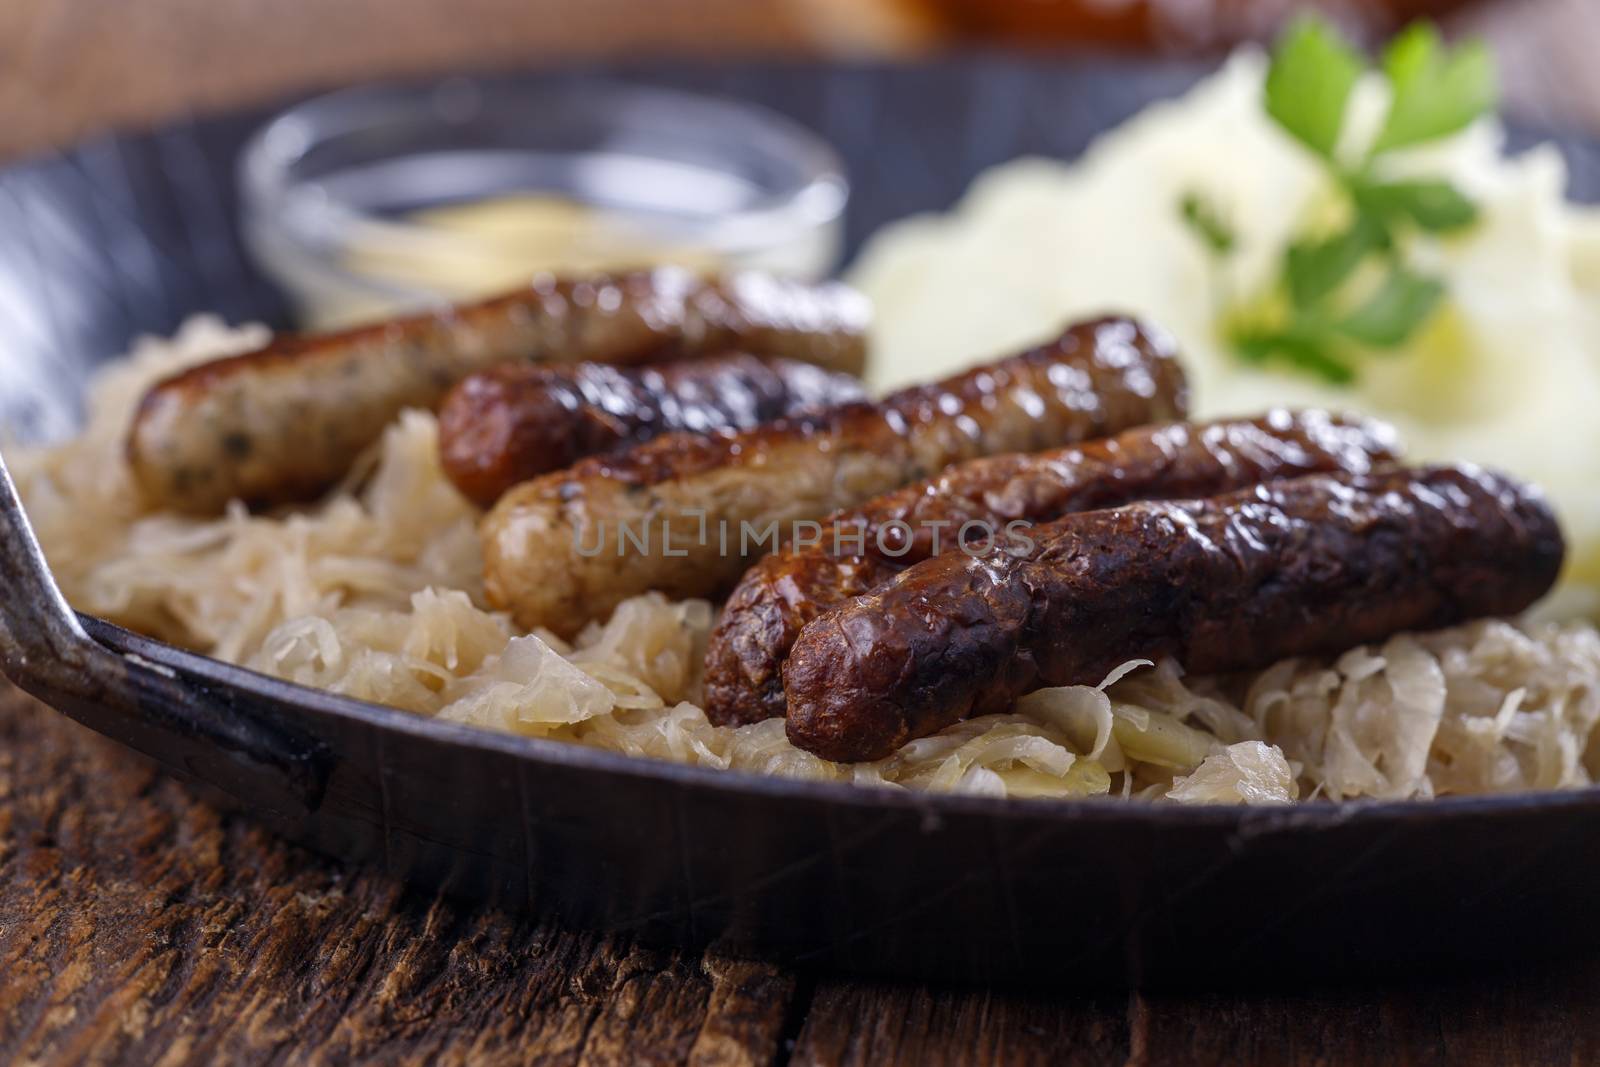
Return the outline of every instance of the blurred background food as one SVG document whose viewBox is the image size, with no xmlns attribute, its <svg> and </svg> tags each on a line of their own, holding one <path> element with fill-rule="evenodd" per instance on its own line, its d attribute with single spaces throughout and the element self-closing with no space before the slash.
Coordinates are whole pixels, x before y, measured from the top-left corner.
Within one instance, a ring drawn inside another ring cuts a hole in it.
<svg viewBox="0 0 1600 1067">
<path fill-rule="evenodd" d="M 1600 85 L 1585 44 L 1600 37 L 1600 6 L 1585 0 L 922 0 L 457 0 L 327 0 L 266 7 L 259 1 L 148 0 L 108 6 L 80 0 L 11 0 L 0 8 L 0 157 L 35 152 L 116 126 L 151 123 L 375 81 L 591 62 L 613 56 L 912 58 L 960 50 L 1024 49 L 1038 55 L 1078 49 L 1213 58 L 1242 41 L 1270 39 L 1297 9 L 1318 7 L 1355 39 L 1376 43 L 1416 16 L 1441 17 L 1448 32 L 1488 35 L 1500 60 L 1507 110 L 1549 127 L 1600 129 Z M 556 101 L 464 82 L 414 92 L 356 89 L 302 104 L 260 135 L 243 158 L 245 229 L 253 254 L 292 298 L 302 325 L 331 329 L 437 299 L 459 300 L 503 288 L 536 269 L 593 269 L 667 260 L 694 267 L 760 267 L 813 276 L 838 267 L 845 179 L 827 147 L 777 119 L 719 100 L 621 101 L 584 92 Z"/>
<path fill-rule="evenodd" d="M 976 43 L 1051 49 L 1079 45 L 1174 53 L 1215 53 L 1240 39 L 1268 37 L 1299 0 L 584 0 L 307 0 L 273 5 L 257 0 L 151 0 L 114 4 L 91 0 L 6 0 L 0 14 L 0 157 L 37 151 L 117 125 L 150 123 L 186 113 L 207 112 L 378 78 L 503 67 L 622 54 L 907 56 Z M 1451 30 L 1487 33 L 1501 58 L 1511 109 L 1600 131 L 1600 67 L 1589 61 L 1600 32 L 1600 4 L 1586 0 L 1326 0 L 1319 4 L 1349 29 L 1372 39 L 1418 13 L 1443 17 Z"/>
</svg>

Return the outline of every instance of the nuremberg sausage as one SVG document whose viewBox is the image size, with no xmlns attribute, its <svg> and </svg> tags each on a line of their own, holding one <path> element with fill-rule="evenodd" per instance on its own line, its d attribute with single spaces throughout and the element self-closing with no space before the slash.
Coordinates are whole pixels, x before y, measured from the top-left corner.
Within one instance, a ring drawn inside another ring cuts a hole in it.
<svg viewBox="0 0 1600 1067">
<path fill-rule="evenodd" d="M 725 726 L 784 715 L 781 666 L 803 625 L 837 603 L 873 591 L 913 564 L 973 539 L 1002 537 L 1009 524 L 1047 522 L 1075 512 L 1112 507 L 1141 500 L 1212 496 L 1268 481 L 1339 470 L 1362 472 L 1399 458 L 1394 431 L 1377 421 L 1278 409 L 1257 419 L 1231 419 L 1200 425 L 1180 423 L 1134 428 L 1116 436 L 1047 452 L 982 458 L 829 517 L 815 545 L 787 548 L 755 563 L 735 588 L 711 636 L 706 655 L 705 706 L 711 721 Z"/>
<path fill-rule="evenodd" d="M 827 515 L 976 456 L 1058 446 L 1185 414 L 1185 381 L 1168 339 L 1125 318 L 1110 318 L 1077 325 L 1051 343 L 931 385 L 904 390 L 877 402 L 859 402 L 792 416 L 745 431 L 666 435 L 617 455 L 589 457 L 571 468 L 522 484 L 503 496 L 481 525 L 487 596 L 525 627 L 545 626 L 565 636 L 608 614 L 624 599 L 653 589 L 678 598 L 719 595 L 731 588 L 753 558 L 807 532 Z"/>
<path fill-rule="evenodd" d="M 831 760 L 862 761 L 886 757 L 908 741 L 972 716 L 1005 711 L 1022 694 L 1042 686 L 1094 684 L 1127 660 L 1173 658 L 1190 672 L 1214 672 L 1263 667 L 1285 657 L 1338 651 L 1404 631 L 1438 628 L 1479 617 L 1516 614 L 1551 588 L 1562 564 L 1564 541 L 1543 495 L 1506 477 L 1465 465 L 1306 476 L 1204 500 L 1142 503 L 1080 514 L 1034 529 L 1032 550 L 975 557 L 956 552 L 929 559 L 901 573 L 878 593 L 846 601 L 804 627 L 784 667 L 787 734 L 795 745 Z"/>
<path fill-rule="evenodd" d="M 710 281 L 676 268 L 561 280 L 546 276 L 519 290 L 481 303 L 328 335 L 277 337 L 261 350 L 200 365 L 158 383 L 144 397 L 130 430 L 127 451 L 134 475 L 152 504 L 192 514 L 217 514 L 230 499 L 269 505 L 311 498 L 331 487 L 404 407 L 434 408 L 450 387 L 470 374 L 506 363 L 657 362 L 736 349 L 765 357 L 792 358 L 855 374 L 863 368 L 868 305 L 861 295 L 839 284 L 807 285 L 748 273 Z"/>
<path fill-rule="evenodd" d="M 864 393 L 857 378 L 796 361 L 759 359 L 743 353 L 632 368 L 590 362 L 567 366 L 509 365 L 471 376 L 450 390 L 439 410 L 439 450 L 445 473 L 463 494 L 487 508 L 514 485 L 567 466 L 588 455 L 615 451 L 670 432 L 749 428 L 800 409 L 861 399 Z"/>
</svg>

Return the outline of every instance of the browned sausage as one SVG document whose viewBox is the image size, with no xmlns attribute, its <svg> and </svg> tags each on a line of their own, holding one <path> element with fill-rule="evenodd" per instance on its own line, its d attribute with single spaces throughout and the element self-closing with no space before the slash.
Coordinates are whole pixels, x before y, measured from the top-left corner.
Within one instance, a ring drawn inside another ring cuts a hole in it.
<svg viewBox="0 0 1600 1067">
<path fill-rule="evenodd" d="M 127 450 L 134 474 L 149 499 L 160 507 L 198 514 L 218 513 L 231 498 L 262 505 L 310 498 L 332 486 L 404 407 L 433 408 L 452 385 L 472 373 L 505 363 L 568 363 L 584 361 L 636 364 L 737 349 L 766 357 L 792 358 L 855 374 L 863 368 L 868 308 L 863 297 L 840 284 L 814 286 L 747 273 L 709 281 L 679 269 L 561 280 L 548 277 L 493 300 L 329 335 L 280 336 L 258 351 L 198 366 L 157 384 L 144 398 L 130 432 Z"/>
<path fill-rule="evenodd" d="M 1330 474 L 1272 483 L 1209 500 L 1141 503 L 1077 515 L 1034 529 L 1032 551 L 977 557 L 950 552 L 905 570 L 878 593 L 847 601 L 805 626 L 784 668 L 788 736 L 799 747 L 836 761 L 884 758 L 905 743 L 970 716 L 1005 711 L 1020 695 L 1044 685 L 1094 684 L 1127 659 L 1173 657 L 1189 671 L 1212 672 L 1262 667 L 1289 656 L 1337 651 L 1404 631 L 1442 627 L 1477 617 L 1516 614 L 1549 590 L 1561 568 L 1564 542 L 1543 495 L 1508 478 L 1463 465 L 1413 470 L 1393 468 L 1370 474 Z"/>
<path fill-rule="evenodd" d="M 1398 457 L 1395 434 L 1376 421 L 1278 410 L 1259 418 L 1141 427 L 1107 438 L 1049 452 L 981 458 L 830 517 L 815 545 L 788 548 L 758 561 L 740 580 L 710 638 L 706 656 L 705 701 L 709 718 L 724 726 L 784 715 L 781 667 L 802 627 L 835 604 L 878 588 L 902 570 L 961 541 L 1004 536 L 1008 524 L 1047 522 L 1071 513 L 1116 506 L 1140 500 L 1211 496 L 1268 481 L 1327 471 L 1366 471 Z"/>
<path fill-rule="evenodd" d="M 455 485 L 479 506 L 488 507 L 515 484 L 570 465 L 583 457 L 641 443 L 667 432 L 749 428 L 801 409 L 861 399 L 864 395 L 858 378 L 795 361 L 759 359 L 743 353 L 631 368 L 589 362 L 564 366 L 509 365 L 471 376 L 450 390 L 439 411 L 439 449 L 444 470 Z"/>
<path fill-rule="evenodd" d="M 623 599 L 653 589 L 680 598 L 726 593 L 754 556 L 771 551 L 798 526 L 979 455 L 1052 447 L 1184 414 L 1183 374 L 1164 335 L 1142 329 L 1130 319 L 1112 318 L 1078 325 L 1046 345 L 928 386 L 904 390 L 878 403 L 860 402 L 786 418 L 744 432 L 666 435 L 615 456 L 591 457 L 566 470 L 520 485 L 505 495 L 482 523 L 488 596 L 497 607 L 510 608 L 520 625 L 571 634 L 588 621 L 605 618 Z"/>
</svg>

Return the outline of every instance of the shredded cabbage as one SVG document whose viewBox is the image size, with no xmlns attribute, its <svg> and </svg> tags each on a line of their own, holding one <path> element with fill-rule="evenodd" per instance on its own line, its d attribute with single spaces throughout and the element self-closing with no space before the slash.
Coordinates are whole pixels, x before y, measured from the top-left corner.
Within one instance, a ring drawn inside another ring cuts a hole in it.
<svg viewBox="0 0 1600 1067">
<path fill-rule="evenodd" d="M 1293 660 L 1235 678 L 1185 678 L 1173 664 L 1130 659 L 1099 685 L 1046 689 L 1023 697 L 1008 713 L 964 721 L 873 764 L 832 765 L 789 744 L 781 719 L 735 728 L 712 726 L 700 706 L 702 653 L 715 616 L 712 605 L 649 594 L 626 601 L 605 624 L 590 625 L 570 644 L 547 632 L 524 633 L 483 601 L 475 510 L 442 476 L 432 415 L 407 411 L 347 483 L 315 506 L 255 516 L 237 508 L 217 519 L 199 520 L 145 511 L 124 464 L 121 444 L 129 413 L 148 383 L 180 366 L 254 346 L 263 334 L 199 318 L 169 343 L 147 341 L 96 381 L 85 434 L 63 446 L 17 453 L 14 472 L 52 566 L 73 605 L 124 625 L 286 679 L 459 722 L 703 766 L 880 787 L 1028 797 L 1118 796 L 1192 803 L 1267 803 L 1303 797 L 1409 797 L 1588 785 L 1600 763 L 1600 636 L 1591 625 L 1489 621 L 1427 635 L 1406 635 L 1329 660 Z"/>
</svg>

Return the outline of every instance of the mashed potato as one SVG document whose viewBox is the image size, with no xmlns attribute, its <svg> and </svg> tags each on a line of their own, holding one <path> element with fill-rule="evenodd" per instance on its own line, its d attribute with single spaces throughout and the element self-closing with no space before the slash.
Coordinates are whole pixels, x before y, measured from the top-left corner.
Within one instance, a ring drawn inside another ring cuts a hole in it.
<svg viewBox="0 0 1600 1067">
<path fill-rule="evenodd" d="M 949 215 L 915 218 L 886 229 L 867 245 L 849 278 L 876 302 L 874 372 L 881 387 L 930 378 L 1041 338 L 1074 317 L 1114 308 L 1148 317 L 1175 334 L 1183 349 L 1201 417 L 1253 413 L 1275 404 L 1362 410 L 1393 421 L 1418 459 L 1468 459 L 1521 475 L 1550 492 L 1569 535 L 1571 561 L 1558 612 L 1600 614 L 1600 358 L 1600 212 L 1564 202 L 1564 162 L 1553 148 L 1505 158 L 1501 126 L 1485 121 L 1402 162 L 1424 174 L 1447 177 L 1479 203 L 1482 218 L 1465 236 L 1420 243 L 1415 256 L 1449 284 L 1449 304 L 1406 351 L 1367 358 L 1356 386 L 1347 388 L 1241 364 L 1219 339 L 1219 287 L 1237 295 L 1261 292 L 1278 270 L 1280 249 L 1329 195 L 1322 170 L 1266 117 L 1261 102 L 1264 59 L 1244 53 L 1181 99 L 1155 106 L 1104 137 L 1078 163 L 1020 160 L 988 172 Z M 1192 190 L 1218 205 L 1238 233 L 1239 250 L 1220 281 L 1203 249 L 1179 218 L 1178 204 Z M 1368 83 L 1355 101 L 1354 137 L 1381 113 L 1380 88 Z"/>
</svg>

